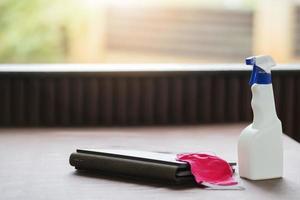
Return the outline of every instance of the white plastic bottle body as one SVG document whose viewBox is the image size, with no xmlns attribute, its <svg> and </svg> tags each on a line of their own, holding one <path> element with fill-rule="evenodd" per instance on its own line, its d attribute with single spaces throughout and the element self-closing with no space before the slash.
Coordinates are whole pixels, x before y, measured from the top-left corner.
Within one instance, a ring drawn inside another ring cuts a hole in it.
<svg viewBox="0 0 300 200">
<path fill-rule="evenodd" d="M 277 116 L 275 106 L 272 84 L 253 84 L 251 88 L 253 94 L 251 104 L 253 111 L 253 123 L 246 127 L 241 134 L 238 141 L 238 157 L 239 173 L 241 177 L 247 178 L 253 180 L 259 180 L 277 178 L 283 177 L 283 155 L 282 132 L 281 123 Z"/>
</svg>

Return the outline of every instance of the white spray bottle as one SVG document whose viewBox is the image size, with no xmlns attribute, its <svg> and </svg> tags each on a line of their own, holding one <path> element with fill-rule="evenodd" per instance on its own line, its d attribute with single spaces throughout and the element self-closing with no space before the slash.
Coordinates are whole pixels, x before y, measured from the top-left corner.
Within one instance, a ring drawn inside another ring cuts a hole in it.
<svg viewBox="0 0 300 200">
<path fill-rule="evenodd" d="M 253 123 L 246 127 L 241 134 L 238 141 L 238 163 L 240 176 L 248 179 L 255 180 L 278 178 L 282 177 L 283 171 L 283 155 L 282 132 L 281 122 L 278 118 L 276 113 L 271 76 L 271 68 L 276 64 L 270 56 L 254 56 L 246 59 L 246 65 L 253 65 L 253 69 L 249 84 L 251 85 L 252 97 L 251 105 L 253 112 Z"/>
</svg>

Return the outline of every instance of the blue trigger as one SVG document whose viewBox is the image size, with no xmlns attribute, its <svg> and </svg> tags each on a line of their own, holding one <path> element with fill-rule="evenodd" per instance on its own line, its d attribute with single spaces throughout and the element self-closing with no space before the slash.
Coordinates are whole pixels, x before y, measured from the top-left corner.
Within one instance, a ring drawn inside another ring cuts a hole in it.
<svg viewBox="0 0 300 200">
<path fill-rule="evenodd" d="M 253 65 L 253 68 L 252 73 L 250 78 L 249 83 L 251 86 L 256 83 L 259 84 L 271 84 L 272 82 L 271 73 L 269 73 L 265 72 L 262 68 L 258 67 L 255 62 L 255 58 L 250 58 L 252 59 L 246 59 L 246 64 L 249 65 Z"/>
</svg>

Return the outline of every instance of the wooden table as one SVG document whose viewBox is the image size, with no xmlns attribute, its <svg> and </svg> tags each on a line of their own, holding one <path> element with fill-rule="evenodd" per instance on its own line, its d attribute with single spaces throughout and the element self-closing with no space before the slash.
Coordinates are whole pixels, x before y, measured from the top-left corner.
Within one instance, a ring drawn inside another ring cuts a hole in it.
<svg viewBox="0 0 300 200">
<path fill-rule="evenodd" d="M 180 152 L 210 151 L 229 160 L 236 160 L 237 155 L 236 146 L 238 136 L 245 124 L 232 125 L 171 127 L 122 128 L 61 128 L 49 129 L 45 128 L 33 129 L 0 129 L 0 199 L 20 199 L 24 200 L 45 199 L 107 199 L 111 200 L 116 199 L 202 199 L 247 199 L 251 200 L 256 199 L 300 199 L 300 144 L 285 136 L 284 141 L 284 178 L 265 181 L 253 181 L 241 180 L 246 190 L 238 191 L 213 191 L 205 190 L 192 186 L 172 186 L 161 183 L 129 180 L 122 178 L 113 178 L 97 175 L 77 173 L 68 163 L 69 154 L 77 148 L 120 148 L 157 151 Z"/>
</svg>

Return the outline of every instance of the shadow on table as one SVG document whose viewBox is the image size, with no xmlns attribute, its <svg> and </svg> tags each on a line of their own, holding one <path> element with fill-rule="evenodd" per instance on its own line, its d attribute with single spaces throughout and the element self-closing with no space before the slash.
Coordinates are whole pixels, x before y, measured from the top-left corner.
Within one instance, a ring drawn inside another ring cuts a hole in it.
<svg viewBox="0 0 300 200">
<path fill-rule="evenodd" d="M 294 190 L 293 189 L 295 185 L 291 181 L 286 179 L 287 178 L 275 178 L 277 179 L 263 180 L 253 181 L 245 179 L 243 181 L 247 188 L 252 189 L 250 188 L 255 188 L 256 190 L 260 190 L 268 193 L 272 193 L 276 192 L 278 194 L 283 195 L 288 191 Z"/>
<path fill-rule="evenodd" d="M 79 176 L 89 177 L 90 178 L 103 179 L 111 181 L 122 182 L 140 185 L 145 185 L 153 187 L 164 187 L 170 189 L 179 190 L 183 190 L 187 189 L 200 187 L 201 186 L 197 185 L 195 181 L 191 180 L 179 183 L 169 182 L 164 180 L 154 179 L 145 178 L 128 176 L 124 175 L 116 174 L 105 173 L 105 174 L 94 171 L 93 171 L 78 170 L 74 172 L 74 175 Z"/>
</svg>

